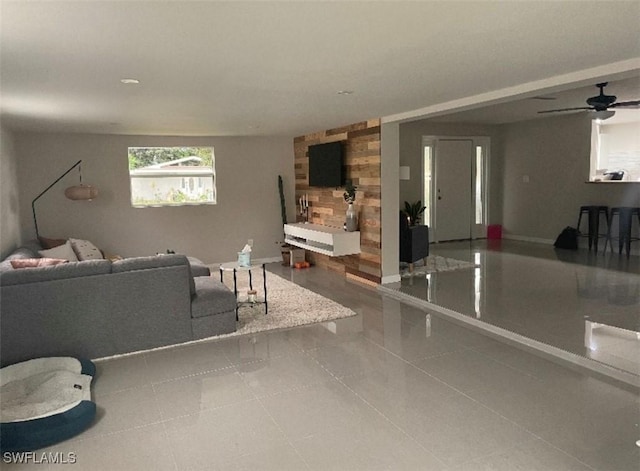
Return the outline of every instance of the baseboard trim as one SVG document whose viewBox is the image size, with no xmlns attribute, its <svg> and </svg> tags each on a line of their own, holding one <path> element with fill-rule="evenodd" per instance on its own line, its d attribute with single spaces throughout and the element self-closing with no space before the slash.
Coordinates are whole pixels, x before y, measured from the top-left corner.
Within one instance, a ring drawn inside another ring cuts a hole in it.
<svg viewBox="0 0 640 471">
<path fill-rule="evenodd" d="M 635 390 L 640 390 L 640 377 L 581 356 L 507 330 L 478 320 L 449 309 L 436 305 L 401 292 L 391 287 L 381 285 L 377 288 L 383 295 L 420 309 L 427 309 L 441 314 L 448 319 L 518 348 L 546 359 L 570 368 L 583 371 L 587 371 L 605 380 L 612 381 L 624 386 L 631 387 Z"/>
<path fill-rule="evenodd" d="M 390 275 L 382 277 L 381 282 L 383 284 L 387 284 L 399 282 L 401 281 L 401 277 L 399 273 L 395 275 Z"/>
<path fill-rule="evenodd" d="M 510 234 L 505 234 L 502 238 L 509 240 L 513 240 L 520 241 L 537 243 L 549 245 L 553 245 L 556 240 L 540 238 L 525 236 Z"/>
</svg>

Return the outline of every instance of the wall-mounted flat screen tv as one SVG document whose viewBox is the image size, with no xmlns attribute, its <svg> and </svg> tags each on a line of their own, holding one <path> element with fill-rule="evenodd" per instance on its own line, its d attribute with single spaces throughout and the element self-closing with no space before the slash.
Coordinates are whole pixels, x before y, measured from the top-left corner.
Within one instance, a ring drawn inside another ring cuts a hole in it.
<svg viewBox="0 0 640 471">
<path fill-rule="evenodd" d="M 344 182 L 343 167 L 343 146 L 341 142 L 333 142 L 331 143 L 321 144 L 309 146 L 308 150 L 309 158 L 309 186 L 316 187 L 338 187 L 343 186 Z"/>
</svg>

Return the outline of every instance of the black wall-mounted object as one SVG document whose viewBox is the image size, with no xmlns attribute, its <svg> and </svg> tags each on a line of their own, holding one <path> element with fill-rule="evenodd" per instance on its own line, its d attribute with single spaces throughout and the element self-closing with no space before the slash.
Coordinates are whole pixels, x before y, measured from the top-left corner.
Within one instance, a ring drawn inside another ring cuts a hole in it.
<svg viewBox="0 0 640 471">
<path fill-rule="evenodd" d="M 342 142 L 333 142 L 323 144 L 313 145 L 308 147 L 309 161 L 309 186 L 314 187 L 340 187 L 344 185 L 344 154 Z"/>
<path fill-rule="evenodd" d="M 38 238 L 40 237 L 39 234 L 36 214 L 35 205 L 36 201 L 51 189 L 58 182 L 75 168 L 79 166 L 82 162 L 82 160 L 79 160 L 72 166 L 61 175 L 46 188 L 39 194 L 33 199 L 31 204 L 36 236 Z M 80 179 L 81 182 L 81 176 Z"/>
</svg>

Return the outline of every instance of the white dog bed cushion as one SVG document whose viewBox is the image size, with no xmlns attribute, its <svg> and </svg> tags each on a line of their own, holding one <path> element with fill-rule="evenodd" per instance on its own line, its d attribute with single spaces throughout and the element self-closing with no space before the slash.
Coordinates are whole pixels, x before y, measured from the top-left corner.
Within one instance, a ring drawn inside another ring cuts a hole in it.
<svg viewBox="0 0 640 471">
<path fill-rule="evenodd" d="M 0 446 L 1 452 L 12 451 L 29 451 L 45 447 L 73 437 L 87 428 L 95 418 L 96 406 L 91 400 L 90 384 L 95 374 L 95 366 L 91 361 L 67 357 L 51 357 L 31 360 L 0 369 Z"/>
</svg>

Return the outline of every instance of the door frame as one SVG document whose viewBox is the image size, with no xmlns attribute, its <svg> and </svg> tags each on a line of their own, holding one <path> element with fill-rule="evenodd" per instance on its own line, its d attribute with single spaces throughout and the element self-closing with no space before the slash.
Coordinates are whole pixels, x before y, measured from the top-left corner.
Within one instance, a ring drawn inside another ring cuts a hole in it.
<svg viewBox="0 0 640 471">
<path fill-rule="evenodd" d="M 426 135 L 422 137 L 421 156 L 421 194 L 426 196 L 425 181 L 425 147 L 431 147 L 431 160 L 429 192 L 428 220 L 432 229 L 430 233 L 430 241 L 439 242 L 437 234 L 437 223 L 435 219 L 437 202 L 436 190 L 438 182 L 436 163 L 436 156 L 439 141 L 456 140 L 471 140 L 474 151 L 479 147 L 483 150 L 482 169 L 482 223 L 475 223 L 476 206 L 475 202 L 476 188 L 475 177 L 471 183 L 472 201 L 470 227 L 471 239 L 486 238 L 487 225 L 490 220 L 489 208 L 490 194 L 490 174 L 491 140 L 489 136 L 458 136 Z M 478 175 L 475 154 L 472 159 L 472 176 Z M 424 223 L 428 223 L 426 217 Z"/>
</svg>

